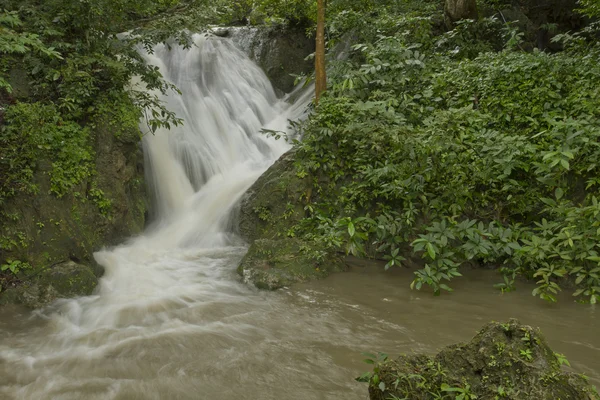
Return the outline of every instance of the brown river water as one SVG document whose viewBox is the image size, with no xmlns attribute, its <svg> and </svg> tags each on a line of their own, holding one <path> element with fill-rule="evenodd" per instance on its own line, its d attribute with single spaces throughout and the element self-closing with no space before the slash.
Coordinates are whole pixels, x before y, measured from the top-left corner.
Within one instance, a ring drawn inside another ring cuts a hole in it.
<svg viewBox="0 0 600 400">
<path fill-rule="evenodd" d="M 490 286 L 499 280 L 496 272 L 483 270 L 470 271 L 454 283 L 455 292 L 434 298 L 430 293 L 411 291 L 408 287 L 412 272 L 402 269 L 385 272 L 378 266 L 367 264 L 322 280 L 271 293 L 252 290 L 238 281 L 232 266 L 210 284 L 219 293 L 184 307 L 164 305 L 158 309 L 130 309 L 122 316 L 121 325 L 82 334 L 70 332 L 72 341 L 60 341 L 60 321 L 43 314 L 34 314 L 15 308 L 0 309 L 0 378 L 0 398 L 5 399 L 311 399 L 367 399 L 366 386 L 352 379 L 369 369 L 361 352 L 382 351 L 392 356 L 404 353 L 421 352 L 433 354 L 445 345 L 470 339 L 485 322 L 517 318 L 524 323 L 541 328 L 553 349 L 566 355 L 574 371 L 588 375 L 594 384 L 600 384 L 600 322 L 595 306 L 575 304 L 566 294 L 554 305 L 531 297 L 532 284 L 520 283 L 516 292 L 502 295 Z M 144 321 L 143 312 L 166 315 L 164 319 Z"/>
</svg>

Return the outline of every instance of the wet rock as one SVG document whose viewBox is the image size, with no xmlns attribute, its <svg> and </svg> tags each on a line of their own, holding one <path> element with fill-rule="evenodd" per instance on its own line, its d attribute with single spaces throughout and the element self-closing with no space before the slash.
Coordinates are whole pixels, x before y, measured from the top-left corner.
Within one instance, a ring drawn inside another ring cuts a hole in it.
<svg viewBox="0 0 600 400">
<path fill-rule="evenodd" d="M 314 39 L 307 38 L 304 29 L 273 27 L 230 27 L 226 33 L 222 30 L 217 30 L 216 34 L 220 36 L 228 36 L 239 49 L 243 51 L 255 62 L 261 67 L 275 88 L 286 93 L 291 92 L 294 86 L 295 79 L 293 75 L 310 74 L 314 68 L 314 63 L 310 60 L 306 60 L 307 56 L 314 52 L 315 44 Z"/>
<path fill-rule="evenodd" d="M 433 357 L 422 355 L 402 356 L 395 360 L 387 360 L 377 364 L 369 381 L 369 394 L 371 400 L 381 400 L 395 398 L 420 399 L 443 398 L 454 398 L 463 395 L 462 399 L 540 399 L 555 400 L 559 399 L 584 400 L 596 399 L 597 394 L 582 376 L 561 371 L 561 356 L 554 353 L 550 348 L 539 330 L 519 323 L 516 319 L 504 324 L 494 322 L 486 325 L 469 343 L 448 346 Z"/>
<path fill-rule="evenodd" d="M 311 182 L 308 177 L 301 178 L 297 176 L 294 166 L 294 152 L 290 151 L 284 155 L 255 182 L 242 199 L 239 217 L 239 233 L 250 245 L 248 252 L 239 265 L 238 272 L 243 278 L 245 282 L 253 284 L 262 289 L 274 290 L 294 283 L 322 278 L 333 272 L 341 271 L 346 269 L 344 262 L 337 254 L 322 249 L 293 237 L 292 229 L 304 216 L 304 208 L 307 201 L 311 196 Z"/>
<path fill-rule="evenodd" d="M 32 279 L 28 280 L 24 284 L 6 291 L 0 299 L 0 305 L 15 303 L 21 304 L 31 308 L 39 308 L 60 298 L 67 298 L 91 294 L 97 284 L 98 280 L 91 268 L 85 265 L 79 264 L 72 261 L 56 264 L 42 271 Z"/>
<path fill-rule="evenodd" d="M 311 190 L 311 183 L 308 178 L 301 178 L 297 176 L 294 166 L 294 151 L 289 151 L 273 164 L 251 187 L 242 198 L 239 219 L 239 229 L 241 237 L 250 243 L 260 238 L 265 239 L 280 239 L 288 229 L 297 223 L 303 218 L 306 199 Z"/>
<path fill-rule="evenodd" d="M 334 254 L 319 251 L 319 248 L 312 247 L 299 240 L 290 238 L 275 240 L 261 239 L 254 242 L 238 267 L 238 272 L 246 283 L 250 283 L 260 289 L 275 290 L 295 283 L 308 281 L 325 277 L 334 272 L 344 271 L 346 267 L 342 259 Z"/>
</svg>

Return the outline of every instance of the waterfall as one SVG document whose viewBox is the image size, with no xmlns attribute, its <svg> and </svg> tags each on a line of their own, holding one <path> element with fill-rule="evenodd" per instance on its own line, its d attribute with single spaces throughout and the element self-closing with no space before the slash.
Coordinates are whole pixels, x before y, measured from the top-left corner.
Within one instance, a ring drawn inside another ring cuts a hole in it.
<svg viewBox="0 0 600 400">
<path fill-rule="evenodd" d="M 297 118 L 303 107 L 292 107 L 284 101 L 279 101 L 264 73 L 228 40 L 210 36 L 196 35 L 195 45 L 190 51 L 179 48 L 169 49 L 163 45 L 157 47 L 153 55 L 147 55 L 148 62 L 159 67 L 164 77 L 182 90 L 182 95 L 165 97 L 166 106 L 186 122 L 184 126 L 145 135 L 144 146 L 147 162 L 147 176 L 160 224 L 154 233 L 157 245 L 170 247 L 191 246 L 213 246 L 226 244 L 228 239 L 222 235 L 231 232 L 230 210 L 240 196 L 273 161 L 289 148 L 285 141 L 266 137 L 259 132 L 261 127 L 285 131 L 288 118 Z"/>
<path fill-rule="evenodd" d="M 177 86 L 183 94 L 162 96 L 166 106 L 185 122 L 182 126 L 146 134 L 143 139 L 147 179 L 152 196 L 154 221 L 145 233 L 116 248 L 97 252 L 93 256 L 106 270 L 94 295 L 75 299 L 61 300 L 39 314 L 47 323 L 43 341 L 29 342 L 22 349 L 0 345 L 0 375 L 21 383 L 13 393 L 20 398 L 39 398 L 41 392 L 52 398 L 53 390 L 62 390 L 74 381 L 88 385 L 97 378 L 77 379 L 77 369 L 74 365 L 93 365 L 130 347 L 142 346 L 148 339 L 158 340 L 168 334 L 218 330 L 227 324 L 220 314 L 228 303 L 257 300 L 244 297 L 248 290 L 233 275 L 236 264 L 245 251 L 244 245 L 234 232 L 233 212 L 242 195 L 252 184 L 289 146 L 285 141 L 267 137 L 259 131 L 263 128 L 285 132 L 289 120 L 301 117 L 310 98 L 308 93 L 293 105 L 277 97 L 265 74 L 227 39 L 195 34 L 192 48 L 157 46 L 152 54 L 145 54 L 148 62 L 159 67 L 164 78 Z M 143 120 L 141 127 L 148 130 Z"/>
</svg>

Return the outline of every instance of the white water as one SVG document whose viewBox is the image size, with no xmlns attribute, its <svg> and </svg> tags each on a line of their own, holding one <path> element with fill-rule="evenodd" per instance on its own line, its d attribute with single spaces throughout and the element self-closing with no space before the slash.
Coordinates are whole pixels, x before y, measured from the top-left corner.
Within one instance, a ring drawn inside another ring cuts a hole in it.
<svg viewBox="0 0 600 400">
<path fill-rule="evenodd" d="M 49 333 L 45 340 L 27 344 L 26 348 L 10 348 L 0 345 L 0 361 L 14 370 L 1 369 L 20 383 L 9 391 L 17 398 L 38 398 L 63 386 L 73 385 L 72 379 L 55 377 L 60 370 L 47 367 L 101 359 L 130 345 L 173 333 L 218 330 L 227 323 L 217 318 L 207 321 L 212 305 L 244 301 L 245 288 L 230 277 L 230 266 L 237 262 L 245 249 L 234 233 L 233 211 L 241 196 L 252 184 L 289 146 L 285 141 L 267 137 L 259 131 L 262 127 L 279 131 L 287 130 L 288 120 L 301 117 L 309 100 L 309 93 L 293 105 L 277 98 L 265 74 L 227 40 L 203 35 L 195 35 L 195 46 L 188 50 L 158 46 L 153 55 L 146 55 L 148 62 L 159 67 L 163 76 L 183 91 L 181 96 L 174 94 L 163 98 L 168 108 L 185 121 L 183 126 L 146 134 L 143 141 L 148 183 L 152 193 L 156 221 L 144 234 L 117 248 L 98 252 L 93 256 L 106 270 L 94 296 L 61 301 L 39 315 L 48 320 Z M 200 320 L 187 321 L 183 309 L 208 310 Z M 100 378 L 84 380 L 89 386 Z M 242 332 L 246 327 L 240 326 L 234 329 Z"/>
</svg>

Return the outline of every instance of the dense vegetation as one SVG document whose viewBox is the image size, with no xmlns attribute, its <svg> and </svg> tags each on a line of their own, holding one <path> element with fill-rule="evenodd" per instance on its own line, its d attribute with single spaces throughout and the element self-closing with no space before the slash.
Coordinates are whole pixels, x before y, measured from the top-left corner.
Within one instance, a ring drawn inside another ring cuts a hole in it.
<svg viewBox="0 0 600 400">
<path fill-rule="evenodd" d="M 1 139 L 0 169 L 2 177 L 0 184 L 0 205 L 17 191 L 33 191 L 29 179 L 39 152 L 49 151 L 58 158 L 52 169 L 53 190 L 59 197 L 76 184 L 81 177 L 90 173 L 87 163 L 91 158 L 86 147 L 88 132 L 98 118 L 110 118 L 119 131 L 126 124 L 136 125 L 144 108 L 148 114 L 147 119 L 150 128 L 180 122 L 161 106 L 156 99 L 145 91 L 128 85 L 133 75 L 138 75 L 148 88 L 164 91 L 171 89 L 161 78 L 156 68 L 146 65 L 136 49 L 140 45 L 150 48 L 152 44 L 180 33 L 168 19 L 159 19 L 160 13 L 176 5 L 186 6 L 176 1 L 56 1 L 31 1 L 5 2 L 0 19 L 0 88 L 5 110 L 1 115 L 5 125 Z M 117 37 L 118 33 L 129 30 L 136 27 L 129 37 Z M 179 22 L 177 29 L 184 27 L 184 21 Z M 179 34 L 178 39 L 188 39 Z"/>
<path fill-rule="evenodd" d="M 343 41 L 351 31 L 354 44 L 349 58 L 331 64 L 329 91 L 303 130 L 303 141 L 297 144 L 297 175 L 313 179 L 314 189 L 306 206 L 307 218 L 287 233 L 354 254 L 384 256 L 388 267 L 402 264 L 409 256 L 420 265 L 411 287 L 431 286 L 435 294 L 451 289 L 447 282 L 460 275 L 460 267 L 466 263 L 497 266 L 505 278 L 497 287 L 504 291 L 514 290 L 516 278 L 522 276 L 537 282 L 533 295 L 555 302 L 562 285 L 573 286 L 576 299 L 593 303 L 600 301 L 600 216 L 598 171 L 600 123 L 600 50 L 595 23 L 580 32 L 554 35 L 554 52 L 537 49 L 517 27 L 496 17 L 462 21 L 446 32 L 439 2 L 389 2 L 381 2 L 374 8 L 329 13 L 330 42 Z M 582 2 L 589 15 L 596 13 L 597 2 Z M 507 7 L 499 2 L 487 2 L 484 7 Z"/>
</svg>

